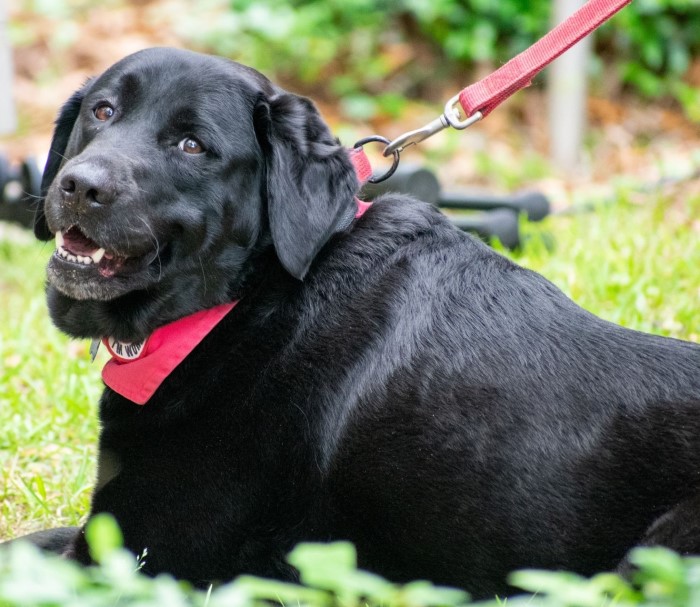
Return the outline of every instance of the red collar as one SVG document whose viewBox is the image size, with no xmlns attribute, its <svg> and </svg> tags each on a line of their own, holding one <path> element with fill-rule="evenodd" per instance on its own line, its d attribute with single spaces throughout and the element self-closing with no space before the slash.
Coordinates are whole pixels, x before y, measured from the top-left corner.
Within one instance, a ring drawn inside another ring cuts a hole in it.
<svg viewBox="0 0 700 607">
<path fill-rule="evenodd" d="M 157 329 L 142 343 L 131 343 L 117 342 L 110 338 L 104 338 L 103 342 L 113 358 L 107 362 L 102 371 L 103 382 L 116 392 L 139 405 L 145 404 L 168 376 L 194 349 L 229 312 L 238 302 L 231 302 L 192 314 Z"/>
<path fill-rule="evenodd" d="M 118 342 L 112 338 L 103 338 L 103 342 L 112 356 L 103 369 L 102 376 L 104 383 L 113 390 L 134 403 L 144 405 L 172 372 L 235 306 L 237 302 L 232 302 L 201 311 L 175 321 L 156 330 L 142 343 L 130 343 Z M 364 152 L 360 148 L 348 150 L 359 180 L 363 184 L 373 173 Z M 356 198 L 357 208 L 356 218 L 361 217 L 371 204 Z"/>
</svg>

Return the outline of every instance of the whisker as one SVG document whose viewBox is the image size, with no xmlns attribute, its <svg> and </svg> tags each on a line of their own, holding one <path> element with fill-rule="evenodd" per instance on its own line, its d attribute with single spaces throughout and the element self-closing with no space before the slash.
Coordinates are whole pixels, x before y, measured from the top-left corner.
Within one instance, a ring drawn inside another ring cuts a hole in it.
<svg viewBox="0 0 700 607">
<path fill-rule="evenodd" d="M 149 265 L 157 259 L 158 260 L 159 270 L 158 281 L 160 281 L 162 277 L 162 262 L 160 258 L 160 245 L 158 239 L 150 226 L 147 221 L 138 215 L 138 218 L 146 227 L 150 233 L 153 241 L 155 245 L 155 251 L 154 256 L 150 259 L 148 263 Z"/>
<path fill-rule="evenodd" d="M 56 154 L 56 155 L 65 160 L 69 160 L 68 159 L 65 155 L 58 151 L 52 148 L 50 151 L 50 153 Z"/>
<path fill-rule="evenodd" d="M 34 195 L 29 192 L 22 190 L 22 197 L 25 198 L 31 198 L 37 201 L 41 200 L 45 197 L 38 195 Z"/>
<path fill-rule="evenodd" d="M 203 265 L 201 254 L 198 257 L 199 262 L 202 273 L 204 285 L 204 294 L 206 297 L 207 289 L 207 283 L 206 274 Z"/>
</svg>

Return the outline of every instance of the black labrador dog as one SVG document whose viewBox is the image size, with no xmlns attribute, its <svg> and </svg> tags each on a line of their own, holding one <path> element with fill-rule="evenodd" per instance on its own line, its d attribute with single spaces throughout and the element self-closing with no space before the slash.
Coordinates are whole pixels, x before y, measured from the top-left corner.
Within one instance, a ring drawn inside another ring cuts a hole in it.
<svg viewBox="0 0 700 607">
<path fill-rule="evenodd" d="M 36 217 L 36 236 L 58 242 L 48 266 L 48 306 L 55 325 L 73 337 L 105 340 L 116 358 L 105 369 L 106 388 L 100 402 L 100 457 L 91 513 L 111 512 L 123 530 L 126 546 L 136 554 L 147 548 L 146 573 L 168 572 L 201 585 L 247 573 L 293 579 L 285 554 L 300 540 L 350 539 L 357 547 L 361 565 L 398 581 L 422 578 L 469 589 L 476 597 L 508 592 L 506 573 L 521 567 L 562 568 L 586 574 L 619 567 L 631 546 L 661 543 L 685 553 L 700 552 L 700 345 L 634 332 L 604 321 L 577 306 L 542 276 L 520 267 L 454 227 L 435 208 L 402 195 L 385 195 L 356 219 L 358 182 L 347 151 L 333 138 L 311 102 L 277 88 L 256 71 L 224 59 L 171 49 L 150 49 L 127 57 L 75 93 L 60 111 L 44 177 L 45 200 Z M 35 541 L 87 564 L 90 559 L 83 532 L 64 529 L 42 533 Z"/>
</svg>

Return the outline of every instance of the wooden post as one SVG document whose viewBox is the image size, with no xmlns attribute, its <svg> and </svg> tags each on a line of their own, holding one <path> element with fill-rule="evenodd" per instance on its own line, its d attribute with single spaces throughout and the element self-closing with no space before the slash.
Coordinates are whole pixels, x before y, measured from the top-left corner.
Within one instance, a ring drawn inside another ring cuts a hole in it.
<svg viewBox="0 0 700 607">
<path fill-rule="evenodd" d="M 560 56 L 550 67 L 548 85 L 549 107 L 550 155 L 555 165 L 570 173 L 578 167 L 586 125 L 587 70 L 591 49 L 591 35 Z M 554 0 L 554 23 L 559 23 L 582 6 L 586 0 Z"/>
<path fill-rule="evenodd" d="M 7 12 L 5 4 L 5 0 L 0 0 L 0 135 L 4 135 L 12 133 L 17 129 L 17 122 L 12 94 L 12 87 L 13 73 L 11 53 L 7 22 Z"/>
</svg>

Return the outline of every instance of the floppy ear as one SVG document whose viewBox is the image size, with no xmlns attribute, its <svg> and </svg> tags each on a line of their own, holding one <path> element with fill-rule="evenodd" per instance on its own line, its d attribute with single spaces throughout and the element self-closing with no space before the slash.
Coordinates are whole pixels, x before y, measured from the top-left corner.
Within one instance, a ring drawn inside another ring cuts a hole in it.
<svg viewBox="0 0 700 607">
<path fill-rule="evenodd" d="M 333 233 L 347 226 L 354 215 L 356 205 L 354 196 L 359 186 L 352 164 L 346 151 L 332 135 L 310 100 L 289 93 L 281 92 L 270 99 L 258 101 L 254 116 L 257 135 L 266 159 L 266 193 L 268 217 L 273 243 L 279 259 L 287 271 L 298 279 L 302 279 L 316 255 Z"/>
<path fill-rule="evenodd" d="M 74 124 L 79 114 L 82 101 L 92 81 L 88 80 L 81 89 L 77 90 L 63 105 L 55 122 L 55 127 L 46 164 L 44 170 L 41 183 L 41 197 L 36 208 L 34 224 L 34 233 L 37 238 L 44 241 L 51 240 L 53 236 L 48 227 L 44 212 L 44 200 L 51 184 L 59 171 Z"/>
</svg>

